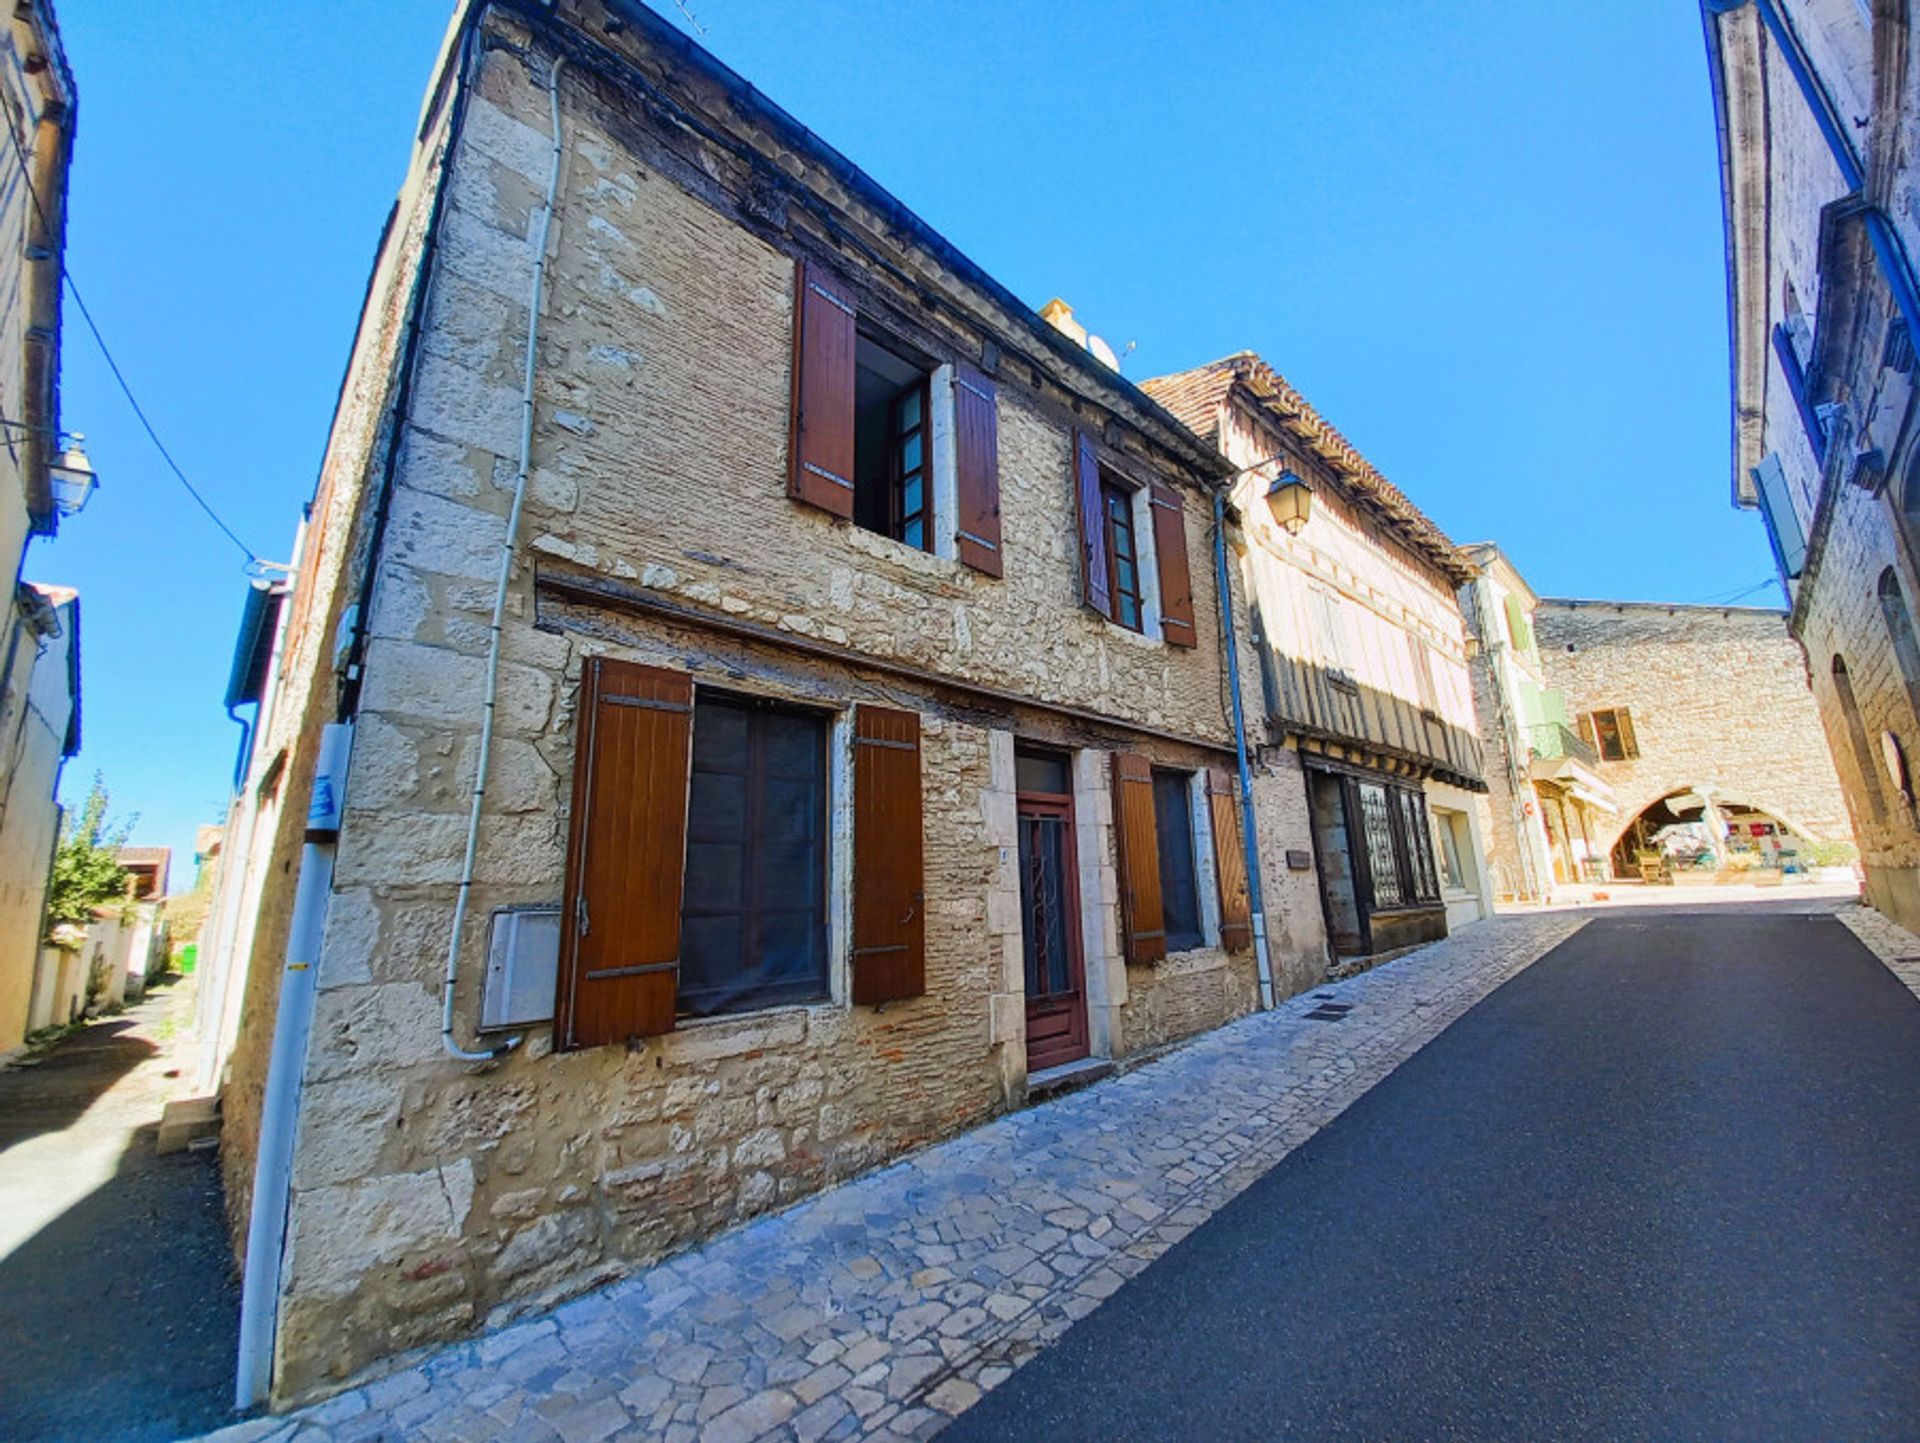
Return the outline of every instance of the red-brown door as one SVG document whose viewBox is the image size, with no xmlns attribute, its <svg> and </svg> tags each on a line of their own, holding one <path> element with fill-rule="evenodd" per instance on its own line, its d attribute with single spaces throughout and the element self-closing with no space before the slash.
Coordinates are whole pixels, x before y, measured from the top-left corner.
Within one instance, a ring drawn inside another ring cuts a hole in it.
<svg viewBox="0 0 1920 1443">
<path fill-rule="evenodd" d="M 1017 800 L 1027 1022 L 1027 1060 L 1030 1074 L 1087 1056 L 1088 1024 L 1080 930 L 1073 806 L 1065 758 L 1041 755 L 1027 760 L 1021 771 L 1050 790 L 1021 790 Z"/>
</svg>

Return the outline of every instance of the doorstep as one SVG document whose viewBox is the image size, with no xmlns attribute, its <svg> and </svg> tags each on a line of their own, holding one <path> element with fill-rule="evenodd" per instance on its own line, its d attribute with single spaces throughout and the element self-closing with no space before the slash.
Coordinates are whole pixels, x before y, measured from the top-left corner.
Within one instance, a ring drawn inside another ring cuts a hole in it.
<svg viewBox="0 0 1920 1443">
<path fill-rule="evenodd" d="M 1041 1102 L 1093 1084 L 1114 1074 L 1116 1066 L 1111 1059 L 1089 1057 L 1077 1060 L 1029 1074 L 1027 1082 L 1027 1097 L 1029 1104 Z"/>
</svg>

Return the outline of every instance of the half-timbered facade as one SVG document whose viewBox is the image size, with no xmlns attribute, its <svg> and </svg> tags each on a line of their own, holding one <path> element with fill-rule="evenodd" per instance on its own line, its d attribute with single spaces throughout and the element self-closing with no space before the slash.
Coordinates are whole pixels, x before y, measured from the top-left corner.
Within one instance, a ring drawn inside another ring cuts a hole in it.
<svg viewBox="0 0 1920 1443">
<path fill-rule="evenodd" d="M 1251 600 L 1268 742 L 1298 768 L 1307 799 L 1320 901 L 1329 949 L 1337 958 L 1372 955 L 1446 935 L 1448 928 L 1489 914 L 1492 896 L 1482 873 L 1485 787 L 1457 588 L 1472 575 L 1470 564 L 1441 531 L 1257 355 L 1246 352 L 1145 385 L 1231 461 L 1236 471 L 1233 499 L 1246 520 L 1240 566 Z M 1306 488 L 1311 502 L 1286 525 L 1265 499 L 1276 486 Z"/>
</svg>

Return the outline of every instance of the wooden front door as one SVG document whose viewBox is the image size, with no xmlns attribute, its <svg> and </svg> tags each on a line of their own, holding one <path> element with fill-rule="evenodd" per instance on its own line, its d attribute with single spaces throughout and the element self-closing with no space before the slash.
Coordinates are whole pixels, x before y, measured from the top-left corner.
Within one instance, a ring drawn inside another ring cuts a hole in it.
<svg viewBox="0 0 1920 1443">
<path fill-rule="evenodd" d="M 1088 1024 L 1080 930 L 1073 806 L 1065 758 L 1042 755 L 1021 768 L 1026 778 L 1050 789 L 1019 792 L 1017 800 L 1027 1024 L 1027 1057 L 1029 1073 L 1083 1058 L 1088 1052 Z"/>
</svg>

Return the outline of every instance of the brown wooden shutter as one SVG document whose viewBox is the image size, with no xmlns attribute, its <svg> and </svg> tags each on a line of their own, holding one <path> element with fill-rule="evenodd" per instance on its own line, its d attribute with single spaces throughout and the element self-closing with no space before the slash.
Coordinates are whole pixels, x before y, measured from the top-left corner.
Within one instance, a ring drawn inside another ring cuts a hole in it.
<svg viewBox="0 0 1920 1443">
<path fill-rule="evenodd" d="M 826 271 L 803 260 L 796 263 L 789 495 L 844 519 L 851 519 L 854 505 L 856 344 L 855 310 L 842 285 Z"/>
<path fill-rule="evenodd" d="M 1578 730 L 1582 739 L 1597 752 L 1599 744 L 1597 732 L 1591 713 L 1581 713 L 1577 719 Z"/>
<path fill-rule="evenodd" d="M 1112 616 L 1112 596 L 1108 570 L 1104 518 L 1097 455 L 1093 438 L 1084 431 L 1075 431 L 1075 467 L 1083 580 L 1083 604 L 1104 616 Z"/>
<path fill-rule="evenodd" d="M 924 894 L 920 721 L 916 713 L 862 704 L 855 709 L 853 773 L 854 906 L 853 911 L 852 1001 L 865 1006 L 925 993 Z"/>
<path fill-rule="evenodd" d="M 1136 753 L 1113 754 L 1115 827 L 1122 912 L 1124 958 L 1128 963 L 1150 963 L 1166 956 L 1166 947 L 1151 766 L 1146 756 Z"/>
<path fill-rule="evenodd" d="M 1177 489 L 1156 481 L 1150 492 L 1156 567 L 1159 583 L 1161 622 L 1164 640 L 1171 645 L 1194 647 L 1197 643 L 1191 579 L 1182 498 Z"/>
<path fill-rule="evenodd" d="M 578 712 L 573 802 L 565 883 L 555 1037 L 558 1049 L 592 1047 L 672 1031 L 675 1024 L 692 710 L 692 683 L 687 673 L 594 657 L 584 667 Z"/>
<path fill-rule="evenodd" d="M 1250 889 L 1235 787 L 1227 771 L 1212 767 L 1207 774 L 1207 789 L 1220 907 L 1221 946 L 1228 952 L 1246 951 L 1252 944 Z"/>
<path fill-rule="evenodd" d="M 1636 736 L 1628 707 L 1617 708 L 1614 714 L 1621 741 L 1624 759 L 1636 759 L 1639 755 Z"/>
<path fill-rule="evenodd" d="M 954 400 L 958 557 L 967 566 L 997 578 L 1003 575 L 997 437 L 996 393 L 991 381 L 968 366 L 955 365 L 953 390 Z"/>
</svg>

